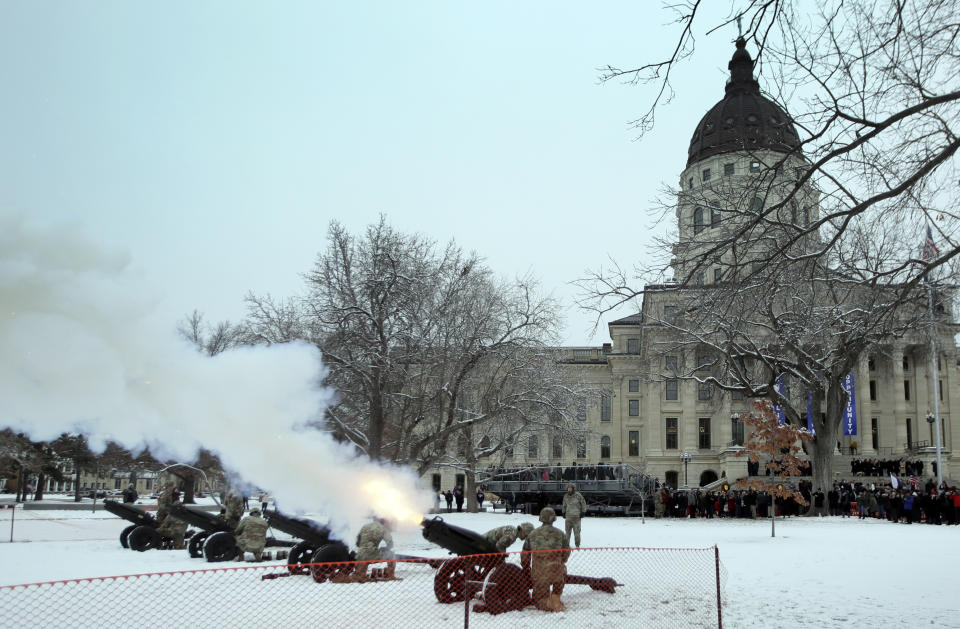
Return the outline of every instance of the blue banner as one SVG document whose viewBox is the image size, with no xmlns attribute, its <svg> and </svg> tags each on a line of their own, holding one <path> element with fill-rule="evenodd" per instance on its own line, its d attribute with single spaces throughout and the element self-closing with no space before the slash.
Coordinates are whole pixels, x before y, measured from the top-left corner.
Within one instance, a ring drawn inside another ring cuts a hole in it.
<svg viewBox="0 0 960 629">
<path fill-rule="evenodd" d="M 843 436 L 849 436 L 857 435 L 857 421 L 855 395 L 855 387 L 854 374 L 850 373 L 843 381 L 843 388 L 848 394 L 848 401 L 843 413 Z"/>
<path fill-rule="evenodd" d="M 776 391 L 785 397 L 789 397 L 789 394 L 785 380 L 785 374 L 780 374 L 777 378 L 775 386 Z M 779 404 L 774 404 L 774 411 L 779 424 L 783 426 L 786 422 L 785 412 Z"/>
<path fill-rule="evenodd" d="M 811 391 L 808 391 L 807 410 L 807 427 L 812 436 L 816 437 L 816 432 L 813 423 L 812 419 L 813 415 L 813 396 Z"/>
</svg>

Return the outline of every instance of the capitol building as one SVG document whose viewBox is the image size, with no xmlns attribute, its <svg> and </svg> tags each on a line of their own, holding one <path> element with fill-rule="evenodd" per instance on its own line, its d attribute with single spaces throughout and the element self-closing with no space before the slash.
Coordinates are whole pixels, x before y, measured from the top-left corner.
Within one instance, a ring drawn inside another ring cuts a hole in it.
<svg viewBox="0 0 960 629">
<path fill-rule="evenodd" d="M 686 164 L 680 173 L 676 209 L 677 240 L 673 245 L 672 275 L 686 282 L 644 287 L 640 311 L 608 323 L 610 342 L 598 347 L 561 347 L 562 365 L 572 379 L 586 384 L 594 399 L 573 415 L 582 423 L 581 437 L 572 442 L 542 429 L 520 437 L 514 448 L 480 463 L 491 467 L 598 465 L 626 464 L 672 487 L 708 485 L 723 477 L 732 480 L 748 476 L 748 457 L 739 456 L 750 430 L 740 419 L 754 408 L 752 398 L 705 383 L 695 375 L 710 361 L 695 343 L 677 343 L 674 324 L 692 295 L 722 283 L 743 268 L 763 276 L 762 243 L 770 241 L 769 232 L 757 238 L 754 245 L 720 251 L 713 245 L 743 212 L 730 212 L 731 206 L 756 210 L 781 204 L 786 224 L 805 226 L 818 219 L 818 195 L 811 185 L 794 185 L 809 166 L 802 153 L 799 135 L 786 111 L 761 93 L 744 41 L 740 38 L 728 66 L 731 71 L 720 100 L 710 107 L 693 129 Z M 855 433 L 838 432 L 834 469 L 838 478 L 849 478 L 852 458 L 924 461 L 924 478 L 935 476 L 936 440 L 933 409 L 939 406 L 944 479 L 956 479 L 952 454 L 960 445 L 960 435 L 952 430 L 951 411 L 953 397 L 960 394 L 953 313 L 941 307 L 937 314 L 947 325 L 938 325 L 937 353 L 939 397 L 936 401 L 928 328 L 917 328 L 865 349 L 851 375 L 855 384 Z M 446 468 L 433 475 L 433 487 L 461 484 L 463 477 Z M 807 247 L 802 238 L 791 246 Z"/>
</svg>

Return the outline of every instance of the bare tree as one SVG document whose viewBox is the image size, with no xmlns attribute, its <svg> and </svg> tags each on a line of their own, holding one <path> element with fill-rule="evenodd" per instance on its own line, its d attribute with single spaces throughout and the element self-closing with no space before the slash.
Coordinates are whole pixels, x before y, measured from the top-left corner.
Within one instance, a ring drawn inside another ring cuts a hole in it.
<svg viewBox="0 0 960 629">
<path fill-rule="evenodd" d="M 177 328 L 182 337 L 192 343 L 201 351 L 210 356 L 214 356 L 233 347 L 247 342 L 247 330 L 242 326 L 233 324 L 225 320 L 213 325 L 209 325 L 205 323 L 203 314 L 195 310 L 178 324 Z"/>
<path fill-rule="evenodd" d="M 812 8 L 792 0 L 748 0 L 739 13 L 714 24 L 702 24 L 702 0 L 671 4 L 680 32 L 675 44 L 663 58 L 634 68 L 604 67 L 600 80 L 652 85 L 651 107 L 632 124 L 643 134 L 654 124 L 656 111 L 671 99 L 675 65 L 694 57 L 696 32 L 704 28 L 711 35 L 728 32 L 735 20 L 744 26 L 742 36 L 756 51 L 758 78 L 765 78 L 768 95 L 787 110 L 800 135 L 800 143 L 777 158 L 760 155 L 763 174 L 755 185 L 766 202 L 705 252 L 718 255 L 759 227 L 785 224 L 792 206 L 805 204 L 804 194 L 812 187 L 819 193 L 819 215 L 806 224 L 790 224 L 786 244 L 815 239 L 821 246 L 804 248 L 804 257 L 827 255 L 859 215 L 884 215 L 888 225 L 897 225 L 903 237 L 919 242 L 926 225 L 930 225 L 939 250 L 922 260 L 910 245 L 891 252 L 884 274 L 899 270 L 907 282 L 955 260 L 960 250 L 960 224 L 953 192 L 958 178 L 956 154 L 960 144 L 960 57 L 957 53 L 960 7 L 957 0 L 827 0 Z M 789 248 L 767 250 L 760 261 L 773 266 L 795 259 Z M 710 254 L 702 262 L 692 261 L 692 272 L 709 269 Z M 764 184 L 779 188 L 775 194 L 764 194 Z M 672 194 L 662 207 L 673 210 Z M 605 275 L 616 286 L 617 273 Z M 686 281 L 696 273 L 676 279 Z M 789 173 L 789 184 L 780 180 Z"/>
<path fill-rule="evenodd" d="M 661 202 L 662 215 L 678 217 L 677 230 L 661 243 L 658 260 L 626 269 L 617 265 L 584 278 L 585 305 L 601 313 L 642 298 L 645 319 L 659 332 L 647 336 L 648 357 L 686 351 L 712 357 L 691 370 L 668 374 L 653 367 L 653 377 L 684 378 L 740 396 L 772 398 L 792 424 L 815 428 L 817 438 L 810 447 L 817 485 L 825 488 L 832 479 L 833 450 L 848 395 L 843 381 L 871 351 L 881 353 L 899 338 L 922 345 L 928 328 L 926 287 L 932 286 L 930 310 L 935 310 L 938 345 L 955 352 L 949 278 L 955 276 L 960 224 L 951 192 L 956 181 L 957 122 L 960 118 L 960 57 L 957 53 L 957 1 L 824 2 L 811 14 L 798 14 L 795 2 L 754 0 L 738 15 L 712 27 L 711 33 L 740 17 L 747 25 L 730 64 L 731 75 L 727 90 L 778 101 L 768 120 L 752 120 L 724 146 L 696 134 L 713 132 L 709 112 L 695 132 L 685 180 Z M 672 54 L 657 62 L 630 70 L 606 67 L 603 78 L 658 85 L 652 106 L 635 124 L 643 132 L 653 123 L 655 111 L 670 93 L 673 65 L 692 54 L 701 1 L 676 6 L 681 34 Z M 702 155 L 732 155 L 730 178 L 695 171 Z M 765 78 L 769 91 L 761 97 L 756 77 Z M 746 50 L 748 40 L 756 48 L 756 67 Z"/>
</svg>

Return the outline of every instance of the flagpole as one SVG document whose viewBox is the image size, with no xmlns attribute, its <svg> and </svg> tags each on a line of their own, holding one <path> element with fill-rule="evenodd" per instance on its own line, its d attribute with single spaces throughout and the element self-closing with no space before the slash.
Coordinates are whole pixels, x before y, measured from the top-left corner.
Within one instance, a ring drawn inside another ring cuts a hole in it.
<svg viewBox="0 0 960 629">
<path fill-rule="evenodd" d="M 935 324 L 933 302 L 933 290 L 931 284 L 927 280 L 928 300 L 928 306 L 930 321 L 931 366 L 933 378 L 934 420 L 936 435 L 937 484 L 937 490 L 939 493 L 942 482 L 941 430 L 940 425 L 939 399 L 940 391 L 935 338 Z"/>
</svg>

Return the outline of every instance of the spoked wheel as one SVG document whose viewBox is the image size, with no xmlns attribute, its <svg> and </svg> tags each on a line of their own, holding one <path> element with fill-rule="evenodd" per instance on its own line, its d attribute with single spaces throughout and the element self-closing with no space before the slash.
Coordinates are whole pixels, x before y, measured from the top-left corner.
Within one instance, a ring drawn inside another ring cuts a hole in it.
<svg viewBox="0 0 960 629">
<path fill-rule="evenodd" d="M 320 583 L 339 575 L 351 573 L 355 566 L 346 546 L 340 543 L 332 543 L 321 547 L 313 553 L 312 558 L 313 565 L 310 566 L 310 572 L 315 582 Z"/>
<path fill-rule="evenodd" d="M 161 535 L 154 528 L 143 525 L 135 527 L 128 535 L 127 539 L 129 547 L 134 550 L 142 552 L 154 548 L 159 548 L 162 541 Z"/>
<path fill-rule="evenodd" d="M 482 595 L 486 611 L 492 614 L 497 614 L 508 611 L 521 609 L 530 603 L 530 583 L 528 578 L 520 567 L 514 564 L 505 563 L 490 571 L 484 580 Z"/>
<path fill-rule="evenodd" d="M 220 562 L 233 560 L 237 557 L 238 551 L 235 538 L 233 534 L 225 531 L 221 531 L 210 534 L 203 545 L 202 551 L 204 556 L 208 562 Z"/>
<path fill-rule="evenodd" d="M 188 550 L 190 558 L 200 558 L 204 557 L 203 550 L 203 546 L 210 533 L 206 532 L 199 532 L 190 537 L 188 545 Z"/>
<path fill-rule="evenodd" d="M 132 525 L 127 527 L 121 532 L 120 537 L 120 542 L 123 548 L 129 548 L 128 535 L 139 525 Z"/>
<path fill-rule="evenodd" d="M 300 542 L 291 549 L 288 556 L 288 571 L 292 574 L 307 574 L 309 570 L 306 565 L 313 563 L 313 557 L 318 549 L 308 542 Z"/>
<path fill-rule="evenodd" d="M 435 576 L 434 589 L 438 601 L 445 604 L 460 602 L 464 602 L 464 589 L 466 581 L 483 582 L 487 574 L 491 569 L 504 561 L 502 556 L 488 556 L 477 559 L 467 558 L 452 559 L 445 562 L 439 569 Z"/>
</svg>

